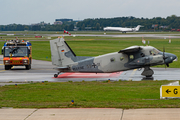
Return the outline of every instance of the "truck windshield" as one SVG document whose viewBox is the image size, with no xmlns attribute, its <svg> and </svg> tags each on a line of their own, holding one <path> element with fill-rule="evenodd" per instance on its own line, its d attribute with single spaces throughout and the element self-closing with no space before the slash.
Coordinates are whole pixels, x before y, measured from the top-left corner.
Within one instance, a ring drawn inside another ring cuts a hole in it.
<svg viewBox="0 0 180 120">
<path fill-rule="evenodd" d="M 28 47 L 12 47 L 8 46 L 4 48 L 4 57 L 10 57 L 12 53 L 12 57 L 26 57 L 24 56 L 29 57 L 28 51 Z"/>
</svg>

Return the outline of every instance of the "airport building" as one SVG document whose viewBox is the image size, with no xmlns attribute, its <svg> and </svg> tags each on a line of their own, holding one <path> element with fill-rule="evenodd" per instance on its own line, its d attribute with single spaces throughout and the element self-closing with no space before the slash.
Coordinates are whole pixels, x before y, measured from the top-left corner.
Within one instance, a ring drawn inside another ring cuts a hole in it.
<svg viewBox="0 0 180 120">
<path fill-rule="evenodd" d="M 72 19 L 68 19 L 64 18 L 66 19 L 55 19 L 54 25 L 61 25 L 65 22 L 72 22 L 74 20 Z"/>
</svg>

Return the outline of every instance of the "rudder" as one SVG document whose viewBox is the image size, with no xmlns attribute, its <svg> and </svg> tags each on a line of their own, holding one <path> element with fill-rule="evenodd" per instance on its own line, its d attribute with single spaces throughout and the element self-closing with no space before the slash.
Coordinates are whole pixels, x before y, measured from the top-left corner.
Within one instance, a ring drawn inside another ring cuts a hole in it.
<svg viewBox="0 0 180 120">
<path fill-rule="evenodd" d="M 71 49 L 64 39 L 65 38 L 56 38 L 58 39 L 50 40 L 51 54 L 52 64 L 58 66 L 63 67 L 75 62 L 85 59 L 89 58 L 90 57 L 76 56 L 75 54 Z"/>
</svg>

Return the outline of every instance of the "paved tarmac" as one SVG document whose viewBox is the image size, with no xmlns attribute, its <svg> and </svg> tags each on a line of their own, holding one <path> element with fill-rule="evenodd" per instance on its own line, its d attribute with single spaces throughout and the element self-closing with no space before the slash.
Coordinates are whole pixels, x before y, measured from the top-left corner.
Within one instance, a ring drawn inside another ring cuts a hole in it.
<svg viewBox="0 0 180 120">
<path fill-rule="evenodd" d="M 48 61 L 34 60 L 32 62 L 32 69 L 30 70 L 25 70 L 25 67 L 23 66 L 13 66 L 15 67 L 11 69 L 13 70 L 4 70 L 4 67 L 2 59 L 2 55 L 0 55 L 0 82 L 32 82 L 30 81 L 37 82 L 47 81 L 52 82 L 57 82 L 76 81 L 83 81 L 81 80 L 88 81 L 102 81 L 109 80 L 116 81 L 121 80 L 126 81 L 124 80 L 130 81 L 128 80 L 137 81 L 144 80 L 144 78 L 141 74 L 143 70 L 139 70 L 135 69 L 133 70 L 125 71 L 114 73 L 67 73 L 62 73 L 56 78 L 53 77 L 56 72 L 57 74 L 57 72 L 54 68 L 57 66 L 52 65 L 52 63 Z M 180 69 L 178 68 L 152 68 L 154 71 L 153 79 L 152 77 L 150 80 L 180 80 L 180 75 L 179 77 Z"/>
<path fill-rule="evenodd" d="M 180 118 L 180 108 L 159 108 L 153 109 L 155 108 L 145 109 L 127 109 L 127 110 L 111 108 L 69 108 L 61 109 L 57 108 L 45 109 L 20 109 L 6 108 L 2 108 L 4 109 L 0 109 L 0 120 L 179 120 Z"/>
</svg>

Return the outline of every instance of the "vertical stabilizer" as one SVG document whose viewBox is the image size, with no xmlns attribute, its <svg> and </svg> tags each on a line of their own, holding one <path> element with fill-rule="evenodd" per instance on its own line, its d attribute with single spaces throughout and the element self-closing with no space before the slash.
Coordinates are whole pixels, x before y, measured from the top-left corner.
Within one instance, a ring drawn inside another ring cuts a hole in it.
<svg viewBox="0 0 180 120">
<path fill-rule="evenodd" d="M 89 57 L 80 56 L 76 56 L 75 54 L 68 45 L 64 39 L 65 38 L 56 38 L 58 39 L 50 40 L 51 54 L 52 64 L 58 66 L 62 67 L 66 67 L 68 65 L 81 60 L 89 58 Z"/>
<path fill-rule="evenodd" d="M 144 27 L 140 25 L 138 25 L 135 29 L 135 31 L 139 31 L 140 27 Z"/>
<path fill-rule="evenodd" d="M 50 41 L 51 53 L 52 64 L 58 66 L 65 66 L 69 64 L 74 62 L 71 58 L 71 57 L 75 57 L 75 55 L 72 51 L 71 53 L 71 49 L 69 49 L 69 47 L 66 43 L 63 38 L 58 38 L 54 40 L 52 40 Z"/>
</svg>

